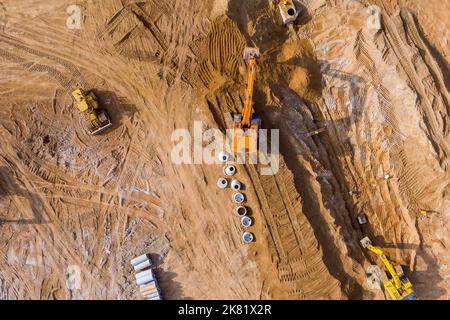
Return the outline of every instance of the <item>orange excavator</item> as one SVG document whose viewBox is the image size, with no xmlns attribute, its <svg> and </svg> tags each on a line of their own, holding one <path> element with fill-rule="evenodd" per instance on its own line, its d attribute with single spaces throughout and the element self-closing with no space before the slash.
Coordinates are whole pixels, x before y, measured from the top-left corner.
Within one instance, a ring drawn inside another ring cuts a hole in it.
<svg viewBox="0 0 450 320">
<path fill-rule="evenodd" d="M 256 75 L 257 64 L 257 60 L 260 56 L 259 49 L 247 47 L 244 52 L 244 58 L 247 62 L 248 66 L 247 87 L 245 101 L 242 113 L 234 115 L 234 119 L 232 142 L 232 151 L 235 153 L 253 153 L 257 152 L 258 138 L 258 131 L 261 125 L 261 120 L 257 114 L 253 112 L 253 94 Z"/>
</svg>

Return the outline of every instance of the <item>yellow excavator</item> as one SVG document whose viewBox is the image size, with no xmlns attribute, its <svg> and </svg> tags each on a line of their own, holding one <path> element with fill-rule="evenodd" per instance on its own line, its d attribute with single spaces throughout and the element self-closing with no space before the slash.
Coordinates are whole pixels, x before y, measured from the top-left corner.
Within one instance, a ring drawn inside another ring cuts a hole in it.
<svg viewBox="0 0 450 320">
<path fill-rule="evenodd" d="M 360 241 L 362 246 L 365 248 L 378 255 L 377 256 L 381 259 L 387 270 L 391 278 L 384 282 L 384 286 L 390 297 L 394 300 L 417 300 L 417 297 L 408 278 L 404 274 L 401 266 L 393 267 L 384 254 L 382 249 L 379 247 L 373 246 L 371 241 L 367 236 Z"/>
<path fill-rule="evenodd" d="M 107 111 L 99 107 L 98 99 L 92 91 L 86 93 L 83 89 L 79 88 L 72 92 L 72 96 L 75 102 L 78 109 L 85 117 L 88 123 L 88 129 L 92 136 L 100 133 L 112 126 L 112 122 Z"/>
<path fill-rule="evenodd" d="M 257 114 L 253 112 L 253 97 L 254 85 L 256 77 L 257 59 L 259 59 L 260 55 L 259 49 L 247 47 L 244 52 L 244 58 L 246 61 L 248 66 L 247 85 L 246 96 L 242 113 L 233 115 L 233 121 L 232 151 L 235 153 L 253 153 L 257 152 L 258 136 L 258 131 L 261 125 L 261 120 Z"/>
</svg>

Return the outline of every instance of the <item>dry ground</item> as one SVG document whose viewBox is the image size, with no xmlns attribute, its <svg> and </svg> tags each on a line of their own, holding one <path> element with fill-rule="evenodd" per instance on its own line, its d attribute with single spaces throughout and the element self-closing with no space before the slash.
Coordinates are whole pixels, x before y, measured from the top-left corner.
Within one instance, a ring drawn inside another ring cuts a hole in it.
<svg viewBox="0 0 450 320">
<path fill-rule="evenodd" d="M 66 28 L 67 7 L 75 3 L 71 0 L 4 0 L 0 2 L 0 232 L 0 299 L 139 299 L 129 259 L 148 251 L 158 263 L 157 274 L 165 299 L 216 298 L 241 299 L 277 298 L 306 299 L 385 299 L 383 292 L 367 286 L 366 267 L 380 262 L 361 248 L 358 240 L 365 234 L 384 249 L 393 262 L 402 265 L 421 299 L 449 299 L 449 277 L 450 164 L 449 23 L 447 18 L 450 8 L 446 1 L 411 1 L 303 0 L 299 22 L 291 31 L 280 26 L 273 1 L 127 0 L 76 1 L 82 9 L 83 19 L 80 31 Z M 203 121 L 206 128 L 227 129 L 229 112 L 241 110 L 245 86 L 245 67 L 241 52 L 246 45 L 257 45 L 262 52 L 255 95 L 255 109 L 262 116 L 265 129 L 280 128 L 280 171 L 274 176 L 261 176 L 257 165 L 238 165 L 238 178 L 244 182 L 247 202 L 255 219 L 256 242 L 246 247 L 240 240 L 242 229 L 233 213 L 231 193 L 217 191 L 216 182 L 221 175 L 221 165 L 176 165 L 171 162 L 171 132 L 176 128 L 192 129 L 193 121 Z M 93 138 L 86 133 L 84 122 L 71 103 L 70 91 L 78 86 L 93 88 L 112 116 L 114 128 Z M 73 265 L 81 270 L 81 287 L 77 289 L 66 285 Z M 373 30 L 369 5 L 377 5 L 381 13 L 381 30 Z M 362 227 L 355 221 L 359 213 L 365 213 L 370 223 Z M 313 137 L 305 133 L 324 127 L 327 131 Z M 433 212 L 424 217 L 419 212 L 424 209 Z M 386 173 L 394 177 L 385 181 Z"/>
</svg>

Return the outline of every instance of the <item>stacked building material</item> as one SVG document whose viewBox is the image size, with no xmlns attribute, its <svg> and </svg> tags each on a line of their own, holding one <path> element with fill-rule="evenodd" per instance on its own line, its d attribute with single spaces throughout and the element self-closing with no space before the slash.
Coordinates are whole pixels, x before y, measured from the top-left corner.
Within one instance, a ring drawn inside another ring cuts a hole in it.
<svg viewBox="0 0 450 320">
<path fill-rule="evenodd" d="M 161 291 L 152 268 L 152 262 L 148 255 L 144 254 L 130 261 L 135 271 L 137 272 L 135 276 L 137 285 L 138 285 L 142 297 L 147 300 L 162 300 Z"/>
</svg>

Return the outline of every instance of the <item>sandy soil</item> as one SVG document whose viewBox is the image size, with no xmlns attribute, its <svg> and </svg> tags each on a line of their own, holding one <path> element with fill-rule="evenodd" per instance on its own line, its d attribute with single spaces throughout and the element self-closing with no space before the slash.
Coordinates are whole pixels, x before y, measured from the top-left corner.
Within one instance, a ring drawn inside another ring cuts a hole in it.
<svg viewBox="0 0 450 320">
<path fill-rule="evenodd" d="M 165 299 L 386 299 L 384 292 L 367 285 L 366 268 L 380 262 L 359 245 L 359 239 L 366 235 L 383 248 L 394 263 L 402 265 L 421 299 L 449 299 L 450 165 L 448 3 L 409 1 L 304 0 L 297 4 L 303 8 L 299 21 L 290 31 L 280 25 L 274 1 L 126 0 L 79 1 L 83 15 L 81 30 L 71 30 L 66 27 L 68 0 L 5 0 L 0 3 L 0 144 L 0 299 L 140 299 L 129 260 L 148 251 L 158 264 L 157 275 Z M 261 51 L 255 97 L 255 109 L 262 116 L 264 129 L 280 128 L 280 170 L 275 176 L 261 176 L 258 165 L 238 165 L 238 178 L 244 183 L 247 202 L 256 221 L 251 230 L 256 236 L 256 242 L 246 247 L 240 240 L 243 229 L 234 215 L 231 193 L 218 190 L 215 183 L 222 173 L 222 165 L 178 165 L 171 163 L 172 131 L 176 128 L 191 129 L 195 121 L 203 121 L 206 128 L 227 129 L 230 112 L 241 110 L 245 87 L 245 64 L 241 56 L 245 45 L 256 45 Z M 114 127 L 102 135 L 91 137 L 71 101 L 69 92 L 77 86 L 93 88 L 112 117 Z M 81 281 L 79 289 L 68 285 L 73 267 L 80 269 Z M 355 217 L 365 212 L 370 223 L 360 227 Z M 326 127 L 322 134 L 311 136 L 306 133 Z"/>
</svg>

